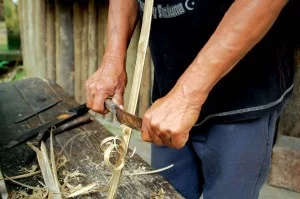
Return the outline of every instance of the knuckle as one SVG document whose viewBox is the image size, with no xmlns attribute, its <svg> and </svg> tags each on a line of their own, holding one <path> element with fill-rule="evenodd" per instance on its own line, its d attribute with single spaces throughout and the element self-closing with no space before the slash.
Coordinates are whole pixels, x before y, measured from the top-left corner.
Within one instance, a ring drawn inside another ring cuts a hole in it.
<svg viewBox="0 0 300 199">
<path fill-rule="evenodd" d="M 183 145 L 179 145 L 177 144 L 173 146 L 175 147 L 173 148 L 180 149 L 184 146 Z"/>
<path fill-rule="evenodd" d="M 97 91 L 98 92 L 103 90 L 103 86 L 100 84 L 99 84 L 95 86 Z"/>
<path fill-rule="evenodd" d="M 150 115 L 147 111 L 144 115 L 143 119 L 147 120 L 145 121 L 150 121 L 150 117 L 151 113 Z"/>
<path fill-rule="evenodd" d="M 161 126 L 159 122 L 155 121 L 152 120 L 150 123 L 151 127 L 157 129 L 160 133 L 161 129 Z"/>
<path fill-rule="evenodd" d="M 89 90 L 93 90 L 95 86 L 95 84 L 93 83 L 91 83 L 87 85 L 87 87 Z"/>
</svg>

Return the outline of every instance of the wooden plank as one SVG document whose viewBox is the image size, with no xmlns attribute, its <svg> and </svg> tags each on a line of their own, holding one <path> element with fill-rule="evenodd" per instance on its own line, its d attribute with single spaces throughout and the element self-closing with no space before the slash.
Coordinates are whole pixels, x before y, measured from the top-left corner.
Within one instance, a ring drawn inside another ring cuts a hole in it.
<svg viewBox="0 0 300 199">
<path fill-rule="evenodd" d="M 45 44 L 46 36 L 46 30 L 45 26 L 46 22 L 46 8 L 45 1 L 36 1 L 34 5 L 34 17 L 35 37 L 35 43 L 34 41 L 35 47 L 35 54 L 32 55 L 36 57 L 36 64 L 34 67 L 38 72 L 35 76 L 42 77 L 46 77 L 46 48 Z"/>
<path fill-rule="evenodd" d="M 60 85 L 72 96 L 74 96 L 74 55 L 73 34 L 73 27 L 71 22 L 72 20 L 72 4 L 68 1 L 63 1 L 55 0 L 55 5 L 56 27 L 56 82 Z"/>
<path fill-rule="evenodd" d="M 27 53 L 24 55 L 26 56 L 28 60 L 27 63 L 24 63 L 24 66 L 26 70 L 26 73 L 28 77 L 32 77 L 35 76 L 35 71 L 33 67 L 35 66 L 35 63 L 34 48 L 32 44 L 33 44 L 34 34 L 33 29 L 34 31 L 33 24 L 33 14 L 32 16 L 33 10 L 33 4 L 34 6 L 33 0 L 23 0 L 23 3 L 22 3 L 24 11 L 24 21 L 23 26 L 25 30 L 25 34 L 24 34 L 26 39 L 25 40 L 24 51 L 25 49 Z"/>
<path fill-rule="evenodd" d="M 56 38 L 55 33 L 55 7 L 54 0 L 47 0 L 46 3 L 46 52 L 47 56 L 46 63 L 46 75 L 47 79 L 48 79 L 55 82 L 56 80 L 56 56 L 55 51 L 56 45 L 55 38 Z"/>
<path fill-rule="evenodd" d="M 99 3 L 98 1 L 98 37 L 97 41 L 98 47 L 98 66 L 101 66 L 103 56 L 104 56 L 105 51 L 106 35 L 107 29 L 108 11 L 108 4 L 107 2 L 103 3 L 101 0 Z"/>
<path fill-rule="evenodd" d="M 89 57 L 88 68 L 88 75 L 91 76 L 97 69 L 97 33 L 98 29 L 97 28 L 97 8 L 95 2 L 95 0 L 89 0 L 88 7 L 88 53 Z"/>
<path fill-rule="evenodd" d="M 88 5 L 86 1 L 81 7 L 83 14 L 83 21 L 82 26 L 81 45 L 81 87 L 81 96 L 80 101 L 81 103 L 85 102 L 85 92 L 86 94 L 85 87 L 85 83 L 88 77 L 88 67 L 89 63 L 88 54 Z"/>
<path fill-rule="evenodd" d="M 77 102 L 80 102 L 82 93 L 81 90 L 81 86 L 85 86 L 81 84 L 81 50 L 82 52 L 81 41 L 82 37 L 83 13 L 79 1 L 75 1 L 74 5 L 73 6 L 73 24 L 74 44 L 74 61 L 75 87 L 75 98 Z"/>
</svg>

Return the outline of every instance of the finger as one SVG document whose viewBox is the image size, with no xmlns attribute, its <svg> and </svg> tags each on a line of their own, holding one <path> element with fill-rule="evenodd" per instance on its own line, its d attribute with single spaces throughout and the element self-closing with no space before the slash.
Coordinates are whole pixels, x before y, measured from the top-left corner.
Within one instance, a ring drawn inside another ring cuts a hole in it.
<svg viewBox="0 0 300 199">
<path fill-rule="evenodd" d="M 160 137 L 159 133 L 160 135 L 160 133 L 156 128 L 150 125 L 149 124 L 148 129 L 150 131 L 148 131 L 153 143 L 158 144 L 156 145 L 160 146 L 164 145 L 164 143 Z"/>
<path fill-rule="evenodd" d="M 106 93 L 105 93 L 99 92 L 101 93 L 97 93 L 94 97 L 93 101 L 92 110 L 99 113 L 104 114 L 108 113 L 107 109 L 105 107 L 105 101 L 109 95 Z"/>
<path fill-rule="evenodd" d="M 141 129 L 141 137 L 143 141 L 148 142 L 152 142 L 152 140 L 148 131 L 147 127 L 144 125 L 143 125 Z"/>
<path fill-rule="evenodd" d="M 93 100 L 95 92 L 94 86 L 90 84 L 87 84 L 86 87 L 86 101 L 87 107 L 91 108 L 93 105 Z"/>
<path fill-rule="evenodd" d="M 160 137 L 164 144 L 165 145 L 169 147 L 170 148 L 174 148 L 173 144 L 172 146 L 171 136 L 169 135 L 161 134 Z"/>
<path fill-rule="evenodd" d="M 121 106 L 123 106 L 123 93 L 115 93 L 113 97 L 112 96 L 112 101 L 120 107 Z"/>
<path fill-rule="evenodd" d="M 183 148 L 186 143 L 188 139 L 189 138 L 187 138 L 180 136 L 174 136 L 171 138 L 171 142 L 172 146 L 178 149 Z"/>
</svg>

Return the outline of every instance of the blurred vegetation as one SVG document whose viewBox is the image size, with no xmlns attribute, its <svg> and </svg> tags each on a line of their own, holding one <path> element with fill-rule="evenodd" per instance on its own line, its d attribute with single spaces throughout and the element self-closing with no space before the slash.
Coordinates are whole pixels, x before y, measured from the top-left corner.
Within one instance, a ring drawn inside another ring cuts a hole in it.
<svg viewBox="0 0 300 199">
<path fill-rule="evenodd" d="M 12 0 L 4 0 L 4 15 L 7 31 L 8 45 L 8 49 L 11 50 L 16 50 L 20 49 L 20 36 L 19 21 L 18 16 L 17 5 L 14 4 Z"/>
</svg>

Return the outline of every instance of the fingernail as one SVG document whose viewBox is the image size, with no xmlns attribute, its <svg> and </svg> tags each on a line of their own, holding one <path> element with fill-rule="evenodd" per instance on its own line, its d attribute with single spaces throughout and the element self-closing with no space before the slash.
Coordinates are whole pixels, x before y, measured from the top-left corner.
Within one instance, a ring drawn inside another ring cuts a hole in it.
<svg viewBox="0 0 300 199">
<path fill-rule="evenodd" d="M 120 105 L 119 108 L 123 110 L 124 110 L 124 106 L 122 105 Z"/>
</svg>

